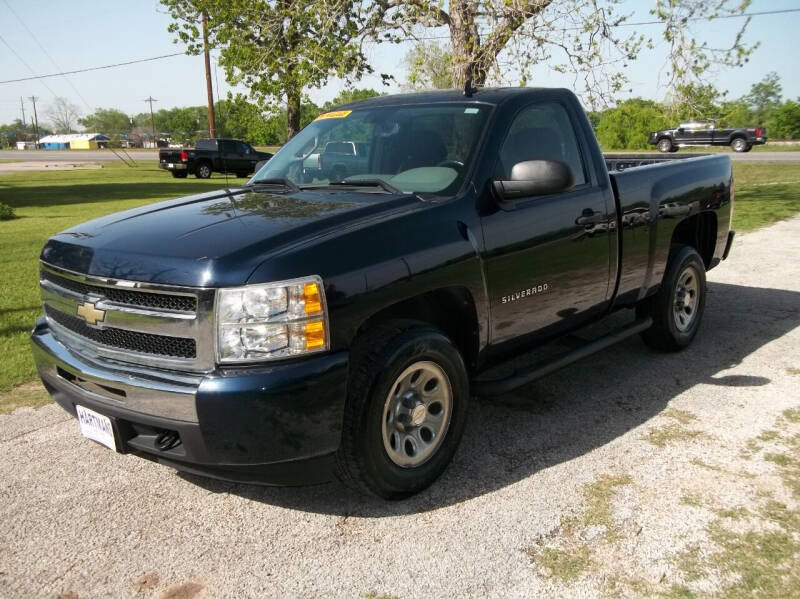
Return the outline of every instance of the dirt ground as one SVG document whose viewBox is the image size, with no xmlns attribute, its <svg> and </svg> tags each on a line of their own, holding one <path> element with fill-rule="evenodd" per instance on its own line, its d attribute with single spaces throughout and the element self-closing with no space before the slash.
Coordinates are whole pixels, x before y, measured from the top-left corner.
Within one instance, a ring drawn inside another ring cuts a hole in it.
<svg viewBox="0 0 800 599">
<path fill-rule="evenodd" d="M 707 311 L 696 344 L 680 354 L 658 354 L 634 338 L 505 397 L 473 400 L 468 427 L 453 465 L 431 489 L 406 502 L 388 503 L 356 496 L 337 483 L 307 488 L 269 488 L 229 484 L 181 474 L 132 456 L 115 454 L 81 437 L 76 423 L 55 406 L 19 409 L 0 420 L 0 596 L 17 597 L 448 597 L 452 596 L 529 597 L 800 597 L 800 217 L 737 238 L 730 259 L 709 274 Z"/>
<path fill-rule="evenodd" d="M 56 161 L 18 161 L 16 162 L 0 162 L 0 173 L 26 172 L 33 171 L 72 170 L 98 169 L 103 168 L 99 163 L 80 162 Z"/>
</svg>

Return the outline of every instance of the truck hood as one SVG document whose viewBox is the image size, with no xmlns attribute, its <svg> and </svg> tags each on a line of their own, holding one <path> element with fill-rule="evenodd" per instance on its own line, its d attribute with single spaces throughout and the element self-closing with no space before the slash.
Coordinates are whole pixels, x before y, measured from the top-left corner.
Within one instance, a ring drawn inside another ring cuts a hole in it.
<svg viewBox="0 0 800 599">
<path fill-rule="evenodd" d="M 155 283 L 194 286 L 231 286 L 246 283 L 249 276 L 269 255 L 288 246 L 304 245 L 318 238 L 378 217 L 384 218 L 395 212 L 401 213 L 421 204 L 415 197 L 339 190 L 305 191 L 289 194 L 264 192 L 245 187 L 217 191 L 149 205 L 104 217 L 73 227 L 50 238 L 43 248 L 41 259 L 49 264 L 76 272 L 105 277 Z"/>
</svg>

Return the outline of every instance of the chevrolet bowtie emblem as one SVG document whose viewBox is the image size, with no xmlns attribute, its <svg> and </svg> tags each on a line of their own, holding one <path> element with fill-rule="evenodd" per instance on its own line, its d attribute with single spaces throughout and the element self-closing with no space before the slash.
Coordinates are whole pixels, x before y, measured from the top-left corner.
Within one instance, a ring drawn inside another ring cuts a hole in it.
<svg viewBox="0 0 800 599">
<path fill-rule="evenodd" d="M 84 302 L 77 305 L 77 314 L 83 318 L 89 325 L 94 325 L 104 320 L 106 312 L 103 310 L 96 309 L 95 303 Z"/>
</svg>

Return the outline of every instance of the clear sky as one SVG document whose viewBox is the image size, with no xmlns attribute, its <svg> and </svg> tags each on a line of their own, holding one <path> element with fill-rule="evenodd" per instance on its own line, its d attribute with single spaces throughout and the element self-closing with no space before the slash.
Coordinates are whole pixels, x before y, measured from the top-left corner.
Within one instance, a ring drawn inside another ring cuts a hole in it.
<svg viewBox="0 0 800 599">
<path fill-rule="evenodd" d="M 50 73 L 108 64 L 181 51 L 167 31 L 170 19 L 157 0 L 0 0 L 0 35 L 30 67 L 25 66 L 0 40 L 0 80 Z M 117 108 L 131 114 L 147 110 L 144 99 L 151 95 L 158 100 L 155 108 L 205 104 L 205 86 L 202 57 L 178 56 L 157 61 L 111 69 L 48 79 L 0 85 L 0 124 L 20 117 L 20 96 L 38 96 L 40 115 L 55 95 L 69 98 L 85 115 L 97 107 Z M 800 13 L 754 17 L 745 40 L 762 44 L 745 67 L 715 74 L 715 84 L 733 97 L 741 96 L 768 71 L 776 71 L 781 77 L 785 98 L 800 97 Z M 660 44 L 652 51 L 646 51 L 627 71 L 635 95 L 662 99 L 667 92 L 660 78 L 666 55 L 665 44 Z M 401 63 L 408 45 L 375 45 L 370 48 L 370 58 L 376 73 L 392 73 L 401 84 L 405 78 Z M 738 19 L 699 24 L 698 32 L 710 41 L 718 39 L 729 41 L 740 24 Z M 544 68 L 536 68 L 529 85 L 572 87 L 572 78 L 550 73 Z M 749 12 L 800 7 L 800 0 L 753 0 Z M 627 0 L 625 7 L 634 21 L 651 20 L 647 12 L 653 4 L 652 0 Z M 331 81 L 324 89 L 309 91 L 312 100 L 319 103 L 332 98 L 343 87 L 341 82 Z M 373 76 L 363 80 L 358 86 L 381 89 L 379 77 Z M 220 69 L 218 76 L 222 98 L 230 90 Z M 645 26 L 638 29 L 647 35 L 659 36 L 658 26 Z M 30 102 L 26 100 L 25 113 L 30 115 Z M 396 84 L 383 90 L 390 92 L 398 89 Z"/>
</svg>

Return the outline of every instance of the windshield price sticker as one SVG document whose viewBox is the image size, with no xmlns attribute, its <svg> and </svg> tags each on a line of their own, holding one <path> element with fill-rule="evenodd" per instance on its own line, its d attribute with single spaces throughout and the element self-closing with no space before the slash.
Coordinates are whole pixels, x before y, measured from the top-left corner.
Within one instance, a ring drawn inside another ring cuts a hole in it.
<svg viewBox="0 0 800 599">
<path fill-rule="evenodd" d="M 314 120 L 335 119 L 344 118 L 348 116 L 353 110 L 343 110 L 341 111 L 335 111 L 321 114 Z"/>
</svg>

